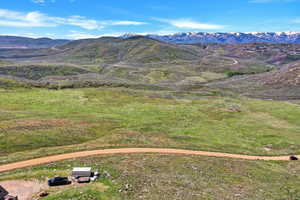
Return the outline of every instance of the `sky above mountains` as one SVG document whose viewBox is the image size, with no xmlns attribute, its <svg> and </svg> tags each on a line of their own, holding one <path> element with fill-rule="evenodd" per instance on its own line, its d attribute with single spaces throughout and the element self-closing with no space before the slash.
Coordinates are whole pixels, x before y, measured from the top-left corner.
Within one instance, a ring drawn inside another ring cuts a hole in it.
<svg viewBox="0 0 300 200">
<path fill-rule="evenodd" d="M 116 36 L 127 33 L 148 34 L 170 34 L 178 32 L 284 32 L 289 31 L 300 32 L 300 0 L 188 0 L 184 1 L 180 0 L 113 0 L 9 0 L 11 1 L 3 0 L 0 5 L 0 35 L 14 35 L 34 37 L 43 37 L 77 39 L 111 35 Z"/>
</svg>

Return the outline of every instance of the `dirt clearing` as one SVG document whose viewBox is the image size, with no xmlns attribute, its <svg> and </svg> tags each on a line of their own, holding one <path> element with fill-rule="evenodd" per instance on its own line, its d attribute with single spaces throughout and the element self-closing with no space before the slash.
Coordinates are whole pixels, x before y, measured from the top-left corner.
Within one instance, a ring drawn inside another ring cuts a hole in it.
<svg viewBox="0 0 300 200">
<path fill-rule="evenodd" d="M 0 182 L 0 185 L 6 189 L 10 194 L 14 196 L 18 196 L 18 199 L 21 200 L 32 200 L 33 197 L 42 190 L 48 187 L 47 186 L 46 184 L 42 184 L 36 181 L 26 181 L 18 180 L 14 180 L 12 181 L 8 181 Z"/>
</svg>

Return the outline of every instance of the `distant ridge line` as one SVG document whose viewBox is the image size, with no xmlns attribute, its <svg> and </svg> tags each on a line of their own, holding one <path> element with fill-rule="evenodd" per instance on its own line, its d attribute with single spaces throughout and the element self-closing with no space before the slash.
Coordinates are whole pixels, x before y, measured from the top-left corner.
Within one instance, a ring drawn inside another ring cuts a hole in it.
<svg viewBox="0 0 300 200">
<path fill-rule="evenodd" d="M 250 32 L 245 33 L 241 32 L 218 32 L 214 33 L 204 32 L 189 32 L 185 33 L 178 33 L 167 35 L 163 35 L 149 34 L 144 36 L 146 37 L 166 42 L 173 43 L 190 43 L 188 44 L 197 43 L 217 43 L 232 44 L 255 43 L 283 43 L 300 44 L 300 32 L 256 32 L 248 33 Z M 127 38 L 138 36 L 138 34 L 126 34 L 120 37 Z"/>
</svg>

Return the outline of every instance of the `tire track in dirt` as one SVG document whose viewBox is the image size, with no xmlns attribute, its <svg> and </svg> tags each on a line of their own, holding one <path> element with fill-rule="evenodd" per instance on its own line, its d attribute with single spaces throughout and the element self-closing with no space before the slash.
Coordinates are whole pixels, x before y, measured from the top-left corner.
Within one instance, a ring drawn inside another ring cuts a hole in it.
<svg viewBox="0 0 300 200">
<path fill-rule="evenodd" d="M 108 149 L 88 151 L 70 153 L 58 155 L 43 157 L 24 161 L 3 165 L 0 166 L 0 172 L 3 172 L 23 168 L 47 163 L 60 161 L 68 159 L 84 157 L 98 155 L 124 154 L 147 153 L 172 154 L 191 155 L 205 156 L 214 157 L 228 158 L 239 159 L 254 160 L 277 161 L 289 161 L 289 156 L 252 156 L 248 155 L 234 154 L 214 152 L 198 151 L 179 149 L 175 149 L 153 148 L 123 148 L 121 149 Z"/>
</svg>

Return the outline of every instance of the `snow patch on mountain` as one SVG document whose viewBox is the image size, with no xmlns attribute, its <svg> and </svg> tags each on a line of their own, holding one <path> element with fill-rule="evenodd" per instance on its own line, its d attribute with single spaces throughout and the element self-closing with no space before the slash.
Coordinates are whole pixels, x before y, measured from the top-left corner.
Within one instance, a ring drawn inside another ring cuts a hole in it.
<svg viewBox="0 0 300 200">
<path fill-rule="evenodd" d="M 248 43 L 259 42 L 280 43 L 289 43 L 300 44 L 300 32 L 261 32 L 243 33 L 239 32 L 223 33 L 218 33 L 196 32 L 189 32 L 185 33 L 178 33 L 170 35 L 147 35 L 146 37 L 172 43 Z"/>
</svg>

